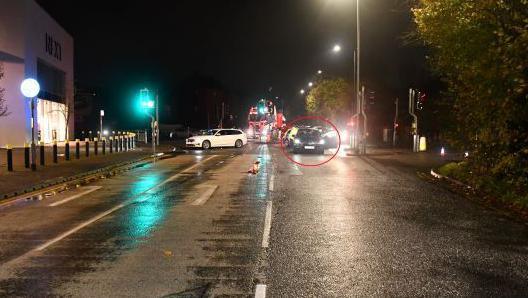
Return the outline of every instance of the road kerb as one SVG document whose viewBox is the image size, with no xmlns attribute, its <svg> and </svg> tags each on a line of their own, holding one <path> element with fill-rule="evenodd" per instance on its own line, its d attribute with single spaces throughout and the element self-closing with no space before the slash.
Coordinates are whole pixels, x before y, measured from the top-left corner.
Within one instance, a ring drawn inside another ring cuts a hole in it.
<svg viewBox="0 0 528 298">
<path fill-rule="evenodd" d="M 141 158 L 112 165 L 98 169 L 86 172 L 65 178 L 62 178 L 44 182 L 31 187 L 32 188 L 3 195 L 0 199 L 0 208 L 7 207 L 20 201 L 38 197 L 43 195 L 46 193 L 61 192 L 70 188 L 75 187 L 79 184 L 84 184 L 98 179 L 102 176 L 113 175 L 153 162 L 155 160 L 159 160 L 173 157 L 177 154 L 166 154 L 162 157 L 154 158 L 150 156 L 145 156 Z"/>
<path fill-rule="evenodd" d="M 431 169 L 430 172 L 430 174 L 434 177 L 438 179 L 444 179 L 449 181 L 460 186 L 470 189 L 472 189 L 472 187 L 462 182 L 455 179 L 451 178 L 447 176 L 442 175 L 438 173 L 433 169 Z"/>
</svg>

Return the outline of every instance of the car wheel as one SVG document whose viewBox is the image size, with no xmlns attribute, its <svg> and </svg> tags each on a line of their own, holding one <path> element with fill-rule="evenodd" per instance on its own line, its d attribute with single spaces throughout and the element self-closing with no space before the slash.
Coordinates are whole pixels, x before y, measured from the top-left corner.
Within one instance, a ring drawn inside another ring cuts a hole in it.
<svg viewBox="0 0 528 298">
<path fill-rule="evenodd" d="M 235 148 L 240 148 L 244 145 L 243 144 L 242 140 L 236 140 L 235 145 L 234 144 Z"/>
<path fill-rule="evenodd" d="M 202 143 L 202 148 L 206 150 L 210 148 L 211 146 L 211 145 L 210 141 L 207 140 Z"/>
</svg>

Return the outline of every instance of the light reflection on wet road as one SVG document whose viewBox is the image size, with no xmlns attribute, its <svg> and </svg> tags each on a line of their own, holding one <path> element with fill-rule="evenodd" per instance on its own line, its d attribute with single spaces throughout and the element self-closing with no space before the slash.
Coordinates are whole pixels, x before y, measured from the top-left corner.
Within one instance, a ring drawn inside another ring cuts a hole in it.
<svg viewBox="0 0 528 298">
<path fill-rule="evenodd" d="M 18 206 L 0 211 L 0 296 L 151 297 L 245 297 L 253 295 L 256 284 L 267 285 L 268 297 L 423 296 L 457 295 L 468 296 L 514 296 L 527 292 L 527 263 L 528 235 L 526 226 L 508 221 L 421 180 L 396 166 L 365 158 L 340 156 L 324 167 L 304 168 L 287 161 L 278 147 L 250 143 L 242 155 L 238 150 L 222 149 L 205 152 L 196 151 L 139 168 L 119 176 L 92 183 L 102 188 L 56 207 L 48 205 L 80 191 L 74 190 L 39 202 Z M 39 251 L 32 249 L 120 204 L 123 206 Z M 270 211 L 270 247 L 263 247 L 266 215 Z M 314 162 L 324 157 L 311 155 L 295 155 L 299 161 Z M 255 176 L 246 172 L 256 160 L 260 160 L 260 172 Z M 212 188 L 203 204 L 193 205 L 194 200 Z"/>
</svg>

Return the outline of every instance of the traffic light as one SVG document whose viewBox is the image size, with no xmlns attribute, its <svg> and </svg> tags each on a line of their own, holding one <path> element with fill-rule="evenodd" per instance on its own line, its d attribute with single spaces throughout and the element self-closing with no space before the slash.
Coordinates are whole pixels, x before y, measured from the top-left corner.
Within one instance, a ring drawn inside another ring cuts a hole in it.
<svg viewBox="0 0 528 298">
<path fill-rule="evenodd" d="M 260 114 L 264 114 L 268 112 L 268 110 L 266 106 L 266 102 L 264 100 L 260 100 L 258 104 L 258 113 Z"/>
<path fill-rule="evenodd" d="M 417 105 L 418 110 L 423 110 L 424 105 L 426 100 L 426 94 L 423 92 L 418 92 L 418 96 Z"/>
<path fill-rule="evenodd" d="M 150 92 L 147 88 L 143 88 L 145 89 L 141 89 L 140 92 L 139 99 L 141 108 L 146 109 L 153 109 L 154 107 L 154 102 L 151 97 Z"/>
</svg>

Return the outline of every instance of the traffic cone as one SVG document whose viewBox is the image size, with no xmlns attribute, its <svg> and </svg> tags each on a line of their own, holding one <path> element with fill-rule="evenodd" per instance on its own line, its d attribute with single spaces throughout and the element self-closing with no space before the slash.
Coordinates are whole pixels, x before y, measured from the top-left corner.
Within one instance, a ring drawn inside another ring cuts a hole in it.
<svg viewBox="0 0 528 298">
<path fill-rule="evenodd" d="M 248 171 L 248 173 L 254 174 L 258 174 L 260 165 L 260 161 L 255 161 L 253 165 Z"/>
</svg>

